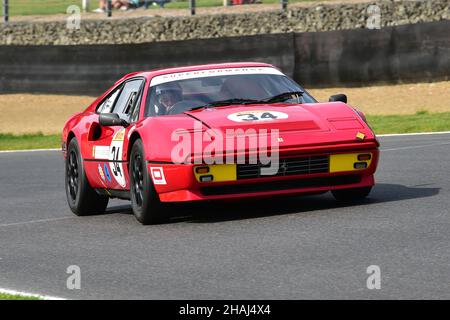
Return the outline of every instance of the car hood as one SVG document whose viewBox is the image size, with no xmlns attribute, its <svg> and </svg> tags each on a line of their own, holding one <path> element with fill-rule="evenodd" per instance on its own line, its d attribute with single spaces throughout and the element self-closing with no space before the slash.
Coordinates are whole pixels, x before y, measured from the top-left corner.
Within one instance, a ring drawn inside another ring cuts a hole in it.
<svg viewBox="0 0 450 320">
<path fill-rule="evenodd" d="M 329 127 L 324 119 L 310 108 L 304 105 L 287 105 L 277 106 L 264 104 L 259 105 L 233 106 L 210 108 L 187 112 L 186 114 L 204 123 L 208 128 L 221 130 L 225 133 L 226 129 L 265 129 L 269 130 L 274 129 L 284 132 L 291 131 L 308 131 L 313 130 L 328 131 Z"/>
<path fill-rule="evenodd" d="M 272 133 L 276 132 L 277 136 L 276 140 L 280 150 L 296 150 L 305 149 L 310 151 L 314 148 L 322 148 L 323 146 L 351 144 L 365 142 L 371 142 L 378 146 L 374 133 L 367 124 L 352 107 L 340 102 L 328 102 L 330 103 L 292 104 L 276 104 L 240 105 L 203 109 L 186 112 L 184 114 L 153 118 L 153 123 L 158 125 L 150 131 L 157 134 L 156 141 L 172 141 L 163 148 L 159 148 L 151 152 L 158 152 L 152 158 L 161 159 L 170 152 L 178 141 L 175 137 L 179 134 L 188 134 L 193 136 L 202 133 L 212 136 L 210 140 L 214 140 L 213 133 L 219 131 L 226 140 L 235 139 L 243 135 L 249 136 L 256 135 L 260 138 L 267 134 L 268 146 L 274 142 Z M 206 140 L 201 151 L 209 144 Z M 192 154 L 198 154 L 193 149 Z M 244 150 L 235 150 L 236 152 Z"/>
<path fill-rule="evenodd" d="M 355 111 L 352 107 L 340 102 L 329 102 L 331 103 L 291 104 L 281 104 L 275 105 L 263 104 L 259 105 L 233 106 L 203 109 L 187 112 L 185 114 L 201 122 L 207 127 L 211 129 L 218 129 L 224 132 L 229 129 L 257 129 L 278 130 L 280 133 L 333 132 L 345 130 L 360 130 L 369 129 L 367 125 Z"/>
</svg>

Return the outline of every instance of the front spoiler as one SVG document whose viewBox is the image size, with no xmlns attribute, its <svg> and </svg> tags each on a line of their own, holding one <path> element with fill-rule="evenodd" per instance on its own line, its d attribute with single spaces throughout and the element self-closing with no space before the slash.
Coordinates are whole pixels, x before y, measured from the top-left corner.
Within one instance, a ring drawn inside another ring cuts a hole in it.
<svg viewBox="0 0 450 320">
<path fill-rule="evenodd" d="M 361 175 L 359 182 L 339 185 L 331 185 L 315 187 L 305 187 L 281 190 L 259 191 L 255 192 L 235 193 L 231 193 L 219 195 L 218 194 L 208 195 L 202 193 L 200 189 L 196 190 L 180 190 L 159 194 L 160 201 L 165 202 L 185 202 L 196 201 L 215 200 L 238 199 L 244 199 L 261 198 L 270 196 L 293 195 L 305 195 L 325 192 L 333 190 L 352 188 L 360 188 L 372 186 L 375 184 L 374 175 Z"/>
<path fill-rule="evenodd" d="M 165 185 L 155 185 L 155 188 L 162 202 L 177 202 L 234 199 L 253 198 L 281 195 L 294 195 L 326 192 L 332 190 L 351 188 L 359 188 L 371 186 L 375 185 L 374 176 L 378 163 L 379 157 L 378 145 L 374 143 L 370 144 L 364 143 L 355 148 L 325 148 L 308 152 L 302 153 L 302 155 L 337 154 L 341 153 L 362 152 L 369 152 L 373 154 L 373 160 L 367 169 L 355 171 L 327 173 L 301 175 L 283 176 L 275 176 L 264 178 L 231 181 L 225 182 L 215 182 L 201 183 L 197 181 L 193 172 L 194 168 L 194 164 L 173 164 L 148 162 L 149 173 L 151 168 L 160 167 L 164 172 L 166 183 Z M 332 179 L 351 176 L 358 176 L 358 180 L 348 180 L 347 183 L 323 183 L 310 185 L 301 183 L 302 180 L 311 179 Z M 258 186 L 278 184 L 282 187 L 279 189 L 269 188 L 271 190 L 266 190 Z M 216 188 L 221 188 L 227 192 L 210 192 L 206 191 Z M 296 187 L 289 182 L 299 181 L 300 186 Z M 233 192 L 233 186 L 236 186 L 236 192 Z M 288 183 L 290 185 L 286 188 L 284 183 Z M 246 188 L 242 185 L 247 185 L 251 188 Z M 258 187 L 252 189 L 252 185 Z"/>
</svg>

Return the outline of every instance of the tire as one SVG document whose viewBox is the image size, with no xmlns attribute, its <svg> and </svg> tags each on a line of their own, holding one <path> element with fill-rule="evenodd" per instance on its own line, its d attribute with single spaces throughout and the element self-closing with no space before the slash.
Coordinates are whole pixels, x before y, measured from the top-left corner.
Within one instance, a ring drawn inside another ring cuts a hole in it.
<svg viewBox="0 0 450 320">
<path fill-rule="evenodd" d="M 72 212 L 78 216 L 85 216 L 104 213 L 108 203 L 109 199 L 108 197 L 99 195 L 95 191 L 90 185 L 87 179 L 79 147 L 76 138 L 73 138 L 70 142 L 68 146 L 65 167 L 65 187 L 68 204 Z"/>
<path fill-rule="evenodd" d="M 145 159 L 145 154 L 142 142 L 139 138 L 133 145 L 130 155 L 129 175 L 130 179 L 130 195 L 133 212 L 136 218 L 141 224 L 145 225 L 163 223 L 167 221 L 166 207 L 161 202 L 150 177 Z"/>
<path fill-rule="evenodd" d="M 346 189 L 336 190 L 332 190 L 332 193 L 336 200 L 340 201 L 341 202 L 352 202 L 356 201 L 361 200 L 367 197 L 371 191 L 372 187 L 365 187 L 361 188 Z"/>
</svg>

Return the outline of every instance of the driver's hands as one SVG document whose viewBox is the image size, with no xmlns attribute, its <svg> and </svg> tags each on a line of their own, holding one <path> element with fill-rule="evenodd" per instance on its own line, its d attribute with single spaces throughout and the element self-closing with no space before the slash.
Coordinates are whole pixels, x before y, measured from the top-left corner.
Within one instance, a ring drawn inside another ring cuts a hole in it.
<svg viewBox="0 0 450 320">
<path fill-rule="evenodd" d="M 176 113 L 172 113 L 175 111 L 174 106 L 173 104 L 172 106 L 166 109 L 166 115 L 169 115 L 174 114 Z"/>
<path fill-rule="evenodd" d="M 161 106 L 159 106 L 155 104 L 154 106 L 155 114 L 158 116 L 166 115 L 167 114 L 166 112 L 166 108 L 165 108 Z"/>
<path fill-rule="evenodd" d="M 166 115 L 173 115 L 183 113 L 185 110 L 186 112 L 186 106 L 185 106 L 183 101 L 179 101 L 170 107 L 166 109 Z"/>
</svg>

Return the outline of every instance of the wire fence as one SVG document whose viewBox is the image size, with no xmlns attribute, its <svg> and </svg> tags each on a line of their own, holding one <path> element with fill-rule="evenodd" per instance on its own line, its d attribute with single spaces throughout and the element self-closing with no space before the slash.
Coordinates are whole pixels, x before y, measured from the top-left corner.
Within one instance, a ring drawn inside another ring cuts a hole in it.
<svg viewBox="0 0 450 320">
<path fill-rule="evenodd" d="M 67 9 L 74 4 L 79 7 L 81 11 L 87 12 L 95 10 L 103 13 L 109 17 L 112 17 L 114 11 L 124 5 L 125 0 L 117 1 L 119 0 L 0 0 L 1 10 L 3 17 L 5 23 L 9 21 L 10 17 L 14 16 L 37 15 L 45 15 L 67 13 Z M 288 0 L 128 0 L 132 9 L 137 7 L 147 9 L 154 6 L 163 8 L 166 7 L 179 9 L 184 8 L 189 10 L 192 16 L 196 14 L 196 8 L 200 7 L 227 6 L 255 3 L 280 3 L 283 10 L 287 9 Z M 296 2 L 301 0 L 292 0 Z"/>
</svg>

